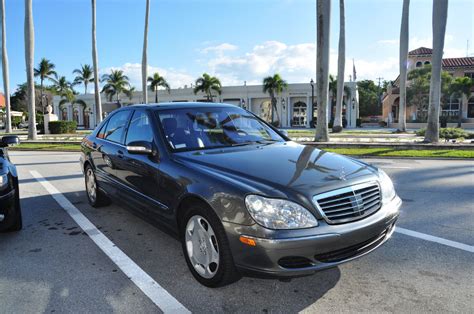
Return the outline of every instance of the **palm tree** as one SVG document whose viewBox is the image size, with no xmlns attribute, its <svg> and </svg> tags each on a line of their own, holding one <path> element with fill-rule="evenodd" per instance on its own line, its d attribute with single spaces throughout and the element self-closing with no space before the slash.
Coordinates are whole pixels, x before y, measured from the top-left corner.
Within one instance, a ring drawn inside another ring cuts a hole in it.
<svg viewBox="0 0 474 314">
<path fill-rule="evenodd" d="M 5 4 L 5 0 L 1 0 L 1 12 L 2 34 L 2 60 L 3 78 L 5 99 L 6 115 L 6 124 L 5 128 L 6 128 L 5 132 L 10 134 L 12 130 L 11 127 L 10 99 L 9 78 L 9 67 L 7 50 L 6 45 L 6 35 Z"/>
<path fill-rule="evenodd" d="M 75 94 L 73 88 L 73 83 L 72 83 L 68 81 L 67 80 L 65 76 L 60 76 L 53 86 L 52 86 L 54 91 L 56 94 L 61 96 L 69 92 L 70 91 L 74 94 Z"/>
<path fill-rule="evenodd" d="M 143 45 L 142 66 L 142 87 L 143 99 L 143 103 L 148 103 L 148 99 L 147 80 L 148 76 L 147 71 L 147 56 L 148 34 L 149 15 L 150 7 L 150 0 L 146 0 L 146 10 L 145 19 L 144 40 Z"/>
<path fill-rule="evenodd" d="M 336 111 L 332 130 L 335 132 L 341 132 L 343 127 L 342 118 L 343 97 L 344 89 L 344 83 L 345 61 L 345 15 L 344 0 L 340 0 L 340 25 L 339 36 L 338 59 L 338 73 L 337 77 L 338 79 L 337 88 L 336 107 Z"/>
<path fill-rule="evenodd" d="M 401 132 L 406 132 L 406 98 L 407 92 L 406 88 L 407 74 L 408 43 L 409 33 L 409 6 L 410 0 L 403 0 L 403 6 L 402 17 L 400 33 L 399 56 L 400 77 L 400 81 L 399 85 L 400 89 L 399 105 L 398 130 Z"/>
<path fill-rule="evenodd" d="M 104 74 L 101 79 L 102 82 L 106 82 L 101 92 L 105 93 L 110 102 L 114 98 L 112 97 L 116 96 L 116 101 L 121 107 L 120 99 L 120 95 L 129 93 L 131 88 L 128 77 L 120 70 L 111 70 L 111 74 Z"/>
<path fill-rule="evenodd" d="M 35 100 L 35 93 L 34 70 L 34 28 L 33 15 L 32 0 L 25 0 L 25 21 L 24 25 L 25 31 L 25 58 L 27 79 L 28 93 L 28 106 L 29 116 L 28 120 L 29 124 L 28 131 L 28 139 L 33 140 L 37 139 L 36 121 Z"/>
<path fill-rule="evenodd" d="M 458 122 L 458 126 L 460 129 L 462 122 L 463 97 L 464 98 L 469 99 L 471 92 L 471 90 L 474 85 L 474 80 L 468 77 L 457 77 L 452 83 L 450 86 L 450 92 L 449 94 L 460 98 L 461 100 L 459 105 Z"/>
<path fill-rule="evenodd" d="M 329 0 L 317 0 L 317 55 L 316 62 L 317 84 L 316 88 L 317 94 L 317 98 L 319 102 L 318 109 L 316 132 L 315 137 L 315 141 L 322 141 L 326 142 L 329 141 L 329 136 L 327 120 L 328 98 L 329 55 L 330 35 L 330 21 L 331 5 Z"/>
<path fill-rule="evenodd" d="M 429 100 L 428 119 L 427 128 L 424 141 L 433 143 L 439 141 L 439 116 L 440 108 L 441 86 L 441 67 L 445 36 L 448 6 L 448 0 L 433 0 L 433 13 L 432 17 L 433 33 L 432 73 L 431 76 Z"/>
<path fill-rule="evenodd" d="M 208 75 L 210 74 L 205 73 L 202 75 L 203 76 L 198 78 L 195 82 L 194 94 L 197 94 L 198 92 L 202 92 L 206 94 L 207 101 L 213 102 L 213 98 L 212 91 L 216 91 L 220 96 L 222 87 L 220 80 L 216 77 Z"/>
<path fill-rule="evenodd" d="M 272 114 L 271 112 L 272 120 L 272 124 L 278 127 L 280 124 L 280 120 L 277 108 L 277 101 L 276 96 L 282 93 L 284 89 L 286 89 L 288 85 L 286 81 L 282 79 L 279 74 L 274 74 L 273 76 L 269 76 L 263 79 L 263 93 L 269 93 L 271 98 Z M 274 120 L 275 113 L 277 118 L 275 122 L 275 118 Z"/>
<path fill-rule="evenodd" d="M 77 75 L 74 80 L 74 85 L 79 84 L 83 84 L 84 86 L 84 94 L 87 94 L 88 84 L 94 81 L 94 79 L 93 70 L 91 66 L 87 64 L 83 65 L 82 64 L 80 69 L 75 69 L 72 73 Z"/>
<path fill-rule="evenodd" d="M 158 103 L 158 88 L 161 87 L 165 88 L 168 92 L 169 94 L 170 92 L 170 87 L 168 83 L 165 78 L 161 76 L 158 72 L 154 72 L 153 76 L 148 77 L 148 81 L 150 84 L 150 90 L 154 91 L 155 93 L 155 103 Z"/>
<path fill-rule="evenodd" d="M 95 100 L 96 112 L 96 124 L 100 123 L 102 120 L 102 108 L 100 92 L 99 82 L 99 78 L 98 57 L 97 52 L 96 29 L 96 0 L 91 0 L 92 12 L 92 57 L 93 61 L 94 79 Z"/>
<path fill-rule="evenodd" d="M 41 108 L 44 108 L 43 104 L 44 90 L 44 80 L 48 79 L 49 80 L 54 82 L 57 78 L 57 74 L 55 70 L 55 65 L 45 58 L 42 58 L 37 68 L 34 69 L 34 76 L 40 78 L 40 82 L 41 96 L 40 100 Z"/>
</svg>

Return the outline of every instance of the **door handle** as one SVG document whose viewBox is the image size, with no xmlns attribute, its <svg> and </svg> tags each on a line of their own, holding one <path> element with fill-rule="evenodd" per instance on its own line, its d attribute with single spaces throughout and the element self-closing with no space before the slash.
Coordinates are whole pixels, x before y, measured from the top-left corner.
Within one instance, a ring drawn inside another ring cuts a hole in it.
<svg viewBox="0 0 474 314">
<path fill-rule="evenodd" d="M 92 143 L 92 147 L 93 149 L 97 149 L 97 145 L 94 141 L 94 143 Z"/>
<path fill-rule="evenodd" d="M 118 149 L 117 154 L 118 158 L 122 158 L 121 159 L 125 156 L 124 155 L 123 151 L 119 150 Z"/>
</svg>

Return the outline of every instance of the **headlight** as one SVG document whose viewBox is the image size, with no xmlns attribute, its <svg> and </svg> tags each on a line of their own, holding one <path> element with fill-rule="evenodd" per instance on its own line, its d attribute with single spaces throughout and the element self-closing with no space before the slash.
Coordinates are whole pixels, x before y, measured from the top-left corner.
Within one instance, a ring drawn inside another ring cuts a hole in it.
<svg viewBox="0 0 474 314">
<path fill-rule="evenodd" d="M 391 201 L 396 195 L 392 180 L 390 178 L 383 170 L 379 169 L 379 173 L 380 183 L 382 195 L 382 201 L 383 203 L 387 203 Z"/>
<path fill-rule="evenodd" d="M 262 226 L 272 229 L 297 229 L 314 227 L 318 225 L 316 218 L 306 209 L 299 205 L 293 202 L 285 200 L 267 198 L 256 195 L 248 195 L 245 199 L 246 206 L 253 219 Z"/>
<path fill-rule="evenodd" d="M 2 174 L 4 175 L 0 175 L 0 188 L 4 188 L 8 183 L 8 175 L 6 174 Z"/>
</svg>

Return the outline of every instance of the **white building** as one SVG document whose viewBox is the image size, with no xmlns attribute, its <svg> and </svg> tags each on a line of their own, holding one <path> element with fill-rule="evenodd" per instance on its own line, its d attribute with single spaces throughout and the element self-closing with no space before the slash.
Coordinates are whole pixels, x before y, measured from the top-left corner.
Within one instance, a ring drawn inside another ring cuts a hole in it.
<svg viewBox="0 0 474 314">
<path fill-rule="evenodd" d="M 303 84 L 288 84 L 288 88 L 277 96 L 277 111 L 283 128 L 307 128 L 314 126 L 313 122 L 317 116 L 317 107 L 316 86 L 314 86 L 314 97 L 311 84 Z M 267 121 L 271 122 L 271 100 L 270 95 L 263 93 L 263 85 L 241 86 L 227 86 L 222 88 L 222 93 L 214 98 L 214 101 L 232 104 L 242 107 L 251 111 Z M 78 95 L 77 98 L 84 100 L 87 104 L 87 108 L 77 105 L 67 104 L 61 108 L 57 107 L 61 97 L 55 96 L 53 100 L 53 110 L 58 116 L 60 120 L 75 120 L 80 128 L 95 128 L 95 101 L 93 93 L 85 95 Z M 159 90 L 158 95 L 159 102 L 206 102 L 206 97 L 203 93 L 193 94 L 193 88 L 184 86 L 185 88 L 172 89 L 169 94 L 164 90 Z M 358 116 L 358 95 L 356 82 L 345 82 L 351 92 L 344 96 L 344 103 L 343 114 L 347 121 L 347 127 L 356 127 L 356 120 Z M 135 92 L 131 100 L 125 95 L 120 95 L 120 102 L 124 106 L 141 103 L 141 92 Z M 102 94 L 102 103 L 104 116 L 121 106 L 115 102 L 109 102 Z M 155 93 L 150 91 L 148 95 L 149 103 L 155 103 Z M 314 100 L 314 106 L 310 105 L 312 96 Z M 329 110 L 329 122 L 333 113 Z"/>
</svg>

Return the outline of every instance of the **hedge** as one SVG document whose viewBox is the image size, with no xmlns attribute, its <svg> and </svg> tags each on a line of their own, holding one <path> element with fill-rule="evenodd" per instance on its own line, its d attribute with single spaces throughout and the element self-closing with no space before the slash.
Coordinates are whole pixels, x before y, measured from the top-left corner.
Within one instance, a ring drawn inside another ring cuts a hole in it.
<svg viewBox="0 0 474 314">
<path fill-rule="evenodd" d="M 61 134 L 76 133 L 77 125 L 78 124 L 74 121 L 53 121 L 49 122 L 49 130 L 51 134 Z"/>
<path fill-rule="evenodd" d="M 440 138 L 449 139 L 468 138 L 472 138 L 472 133 L 467 132 L 462 129 L 458 128 L 440 128 L 439 131 L 439 136 Z M 415 132 L 419 136 L 425 136 L 426 130 L 427 129 L 423 128 Z"/>
</svg>

